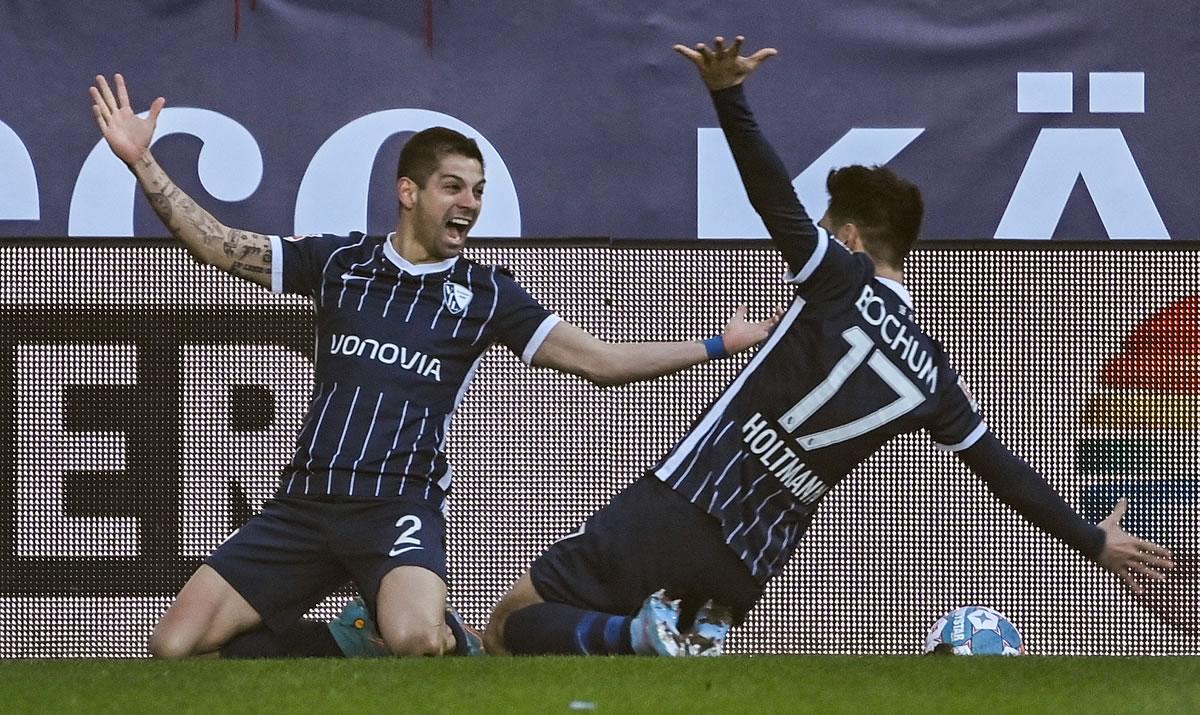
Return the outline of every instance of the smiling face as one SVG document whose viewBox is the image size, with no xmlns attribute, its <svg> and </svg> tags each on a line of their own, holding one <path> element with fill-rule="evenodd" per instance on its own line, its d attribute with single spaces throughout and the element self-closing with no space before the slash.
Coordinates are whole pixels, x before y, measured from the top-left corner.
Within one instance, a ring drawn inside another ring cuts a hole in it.
<svg viewBox="0 0 1200 715">
<path fill-rule="evenodd" d="M 442 261 L 459 255 L 464 248 L 469 231 L 477 221 L 480 212 L 485 181 L 482 164 L 476 159 L 458 154 L 445 154 L 439 162 L 437 168 L 421 186 L 408 177 L 401 177 L 397 184 L 401 210 L 398 251 L 407 259 L 415 263 Z"/>
</svg>

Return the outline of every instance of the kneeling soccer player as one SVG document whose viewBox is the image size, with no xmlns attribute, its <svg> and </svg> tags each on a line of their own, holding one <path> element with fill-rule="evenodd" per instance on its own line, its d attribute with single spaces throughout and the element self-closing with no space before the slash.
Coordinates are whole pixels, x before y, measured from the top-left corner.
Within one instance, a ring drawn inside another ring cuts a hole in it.
<svg viewBox="0 0 1200 715">
<path fill-rule="evenodd" d="M 697 66 L 709 90 L 748 196 L 785 261 L 796 296 L 769 339 L 666 456 L 571 535 L 548 547 L 496 607 L 484 638 L 489 653 L 538 653 L 719 655 L 730 625 L 741 622 L 794 552 L 823 496 L 857 465 L 896 435 L 922 430 L 959 457 L 1002 500 L 1034 524 L 1138 588 L 1134 575 L 1158 578 L 1172 565 L 1170 552 L 1121 530 L 1124 501 L 1098 527 L 1084 521 L 1023 461 L 1012 454 L 991 433 L 939 344 L 923 332 L 904 280 L 904 260 L 918 236 L 924 205 L 918 188 L 883 167 L 848 166 L 829 173 L 830 205 L 817 230 L 793 191 L 790 174 L 760 132 L 740 85 L 774 50 L 739 56 L 741 37 L 727 48 L 719 37 L 712 46 L 674 47 Z"/>
</svg>

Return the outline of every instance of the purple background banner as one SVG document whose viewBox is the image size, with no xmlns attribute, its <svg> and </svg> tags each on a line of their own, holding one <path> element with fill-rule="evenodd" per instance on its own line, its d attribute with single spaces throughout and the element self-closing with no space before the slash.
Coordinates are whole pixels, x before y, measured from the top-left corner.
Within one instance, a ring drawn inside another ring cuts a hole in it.
<svg viewBox="0 0 1200 715">
<path fill-rule="evenodd" d="M 483 138 L 490 184 L 478 236 L 609 236 L 617 238 L 757 237 L 763 230 L 747 206 L 697 73 L 669 47 L 741 33 L 751 49 L 772 45 L 781 51 L 748 84 L 752 104 L 815 214 L 824 209 L 823 178 L 829 167 L 849 163 L 886 163 L 923 186 L 927 202 L 926 238 L 1200 239 L 1197 98 L 1200 94 L 1200 5 L 1183 1 L 1136 3 L 1102 0 L 1060 7 L 1024 0 L 953 4 L 930 0 L 712 4 L 692 1 L 509 3 L 266 0 L 193 2 L 52 3 L 8 0 L 0 7 L 0 236 L 166 235 L 122 168 L 101 145 L 86 90 L 96 73 L 123 72 L 140 111 L 158 94 L 168 98 L 154 152 L 180 185 L 228 225 L 271 233 L 391 229 L 394 222 L 393 176 L 397 150 L 410 131 L 444 123 Z"/>
</svg>

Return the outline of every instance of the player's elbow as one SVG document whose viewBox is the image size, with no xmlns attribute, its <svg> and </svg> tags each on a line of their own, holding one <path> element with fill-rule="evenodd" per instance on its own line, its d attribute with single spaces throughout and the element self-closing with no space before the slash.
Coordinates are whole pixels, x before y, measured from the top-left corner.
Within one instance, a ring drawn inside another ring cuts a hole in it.
<svg viewBox="0 0 1200 715">
<path fill-rule="evenodd" d="M 614 372 L 602 372 L 588 376 L 584 376 L 594 385 L 600 387 L 611 387 L 624 384 L 628 381 Z"/>
<path fill-rule="evenodd" d="M 560 325 L 556 330 L 563 328 L 565 338 L 552 333 L 551 338 L 535 355 L 532 364 L 541 367 L 547 367 L 583 378 L 595 385 L 603 387 L 622 384 L 630 381 L 633 370 L 631 366 L 631 353 L 619 344 L 605 342 L 584 333 L 578 329 Z"/>
<path fill-rule="evenodd" d="M 602 343 L 597 340 L 595 346 L 577 356 L 575 363 L 571 367 L 571 372 L 595 385 L 602 387 L 624 384 L 626 380 L 619 352 L 609 343 Z"/>
<path fill-rule="evenodd" d="M 624 384 L 629 381 L 627 373 L 619 362 L 606 355 L 596 355 L 579 366 L 577 374 L 597 386 L 608 387 Z"/>
</svg>

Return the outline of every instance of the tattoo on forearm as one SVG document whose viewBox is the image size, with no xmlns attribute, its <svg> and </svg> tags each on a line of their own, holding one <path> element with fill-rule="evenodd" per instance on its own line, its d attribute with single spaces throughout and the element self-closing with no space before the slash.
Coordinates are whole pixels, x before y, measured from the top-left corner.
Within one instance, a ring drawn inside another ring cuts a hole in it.
<svg viewBox="0 0 1200 715">
<path fill-rule="evenodd" d="M 163 193 L 153 193 L 147 192 L 147 196 L 155 212 L 166 226 L 169 228 L 172 222 L 172 208 L 169 200 Z"/>
<path fill-rule="evenodd" d="M 234 275 L 243 278 L 251 279 L 255 276 L 269 276 L 271 273 L 271 265 L 251 264 L 235 261 L 229 271 Z"/>
<path fill-rule="evenodd" d="M 265 237 L 251 232 L 235 230 L 223 225 L 172 182 L 160 168 L 148 161 L 142 168 L 146 173 L 140 174 L 143 190 L 156 214 L 173 235 L 185 245 L 194 258 L 203 263 L 215 263 L 234 275 L 264 284 L 269 282 L 272 258 L 269 243 Z"/>
<path fill-rule="evenodd" d="M 223 245 L 223 250 L 226 256 L 237 259 L 244 260 L 262 252 L 262 247 L 253 243 L 250 233 L 243 231 L 230 230 L 224 238 Z"/>
<path fill-rule="evenodd" d="M 154 187 L 148 187 L 145 192 L 153 208 L 166 227 L 178 238 L 186 242 L 197 235 L 203 236 L 206 240 L 220 224 L 176 186 L 163 177 L 154 182 Z"/>
</svg>

